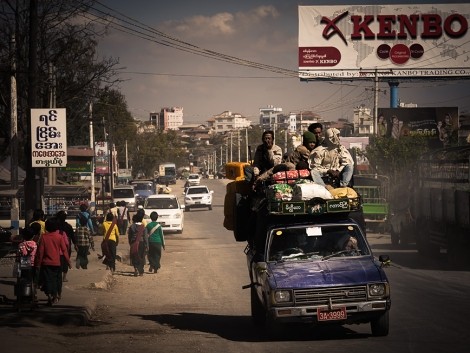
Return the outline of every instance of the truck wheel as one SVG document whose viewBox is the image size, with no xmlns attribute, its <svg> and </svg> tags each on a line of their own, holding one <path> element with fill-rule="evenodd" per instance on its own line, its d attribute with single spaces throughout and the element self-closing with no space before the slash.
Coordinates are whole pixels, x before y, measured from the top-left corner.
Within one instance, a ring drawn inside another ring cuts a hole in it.
<svg viewBox="0 0 470 353">
<path fill-rule="evenodd" d="M 190 207 L 186 206 L 185 208 L 185 212 L 189 212 L 190 211 Z"/>
<path fill-rule="evenodd" d="M 212 210 L 212 205 L 209 205 L 208 209 L 211 210 Z"/>
<path fill-rule="evenodd" d="M 387 336 L 389 332 L 389 311 L 386 311 L 386 312 L 370 322 L 372 335 L 377 337 L 380 336 Z"/>
<path fill-rule="evenodd" d="M 266 323 L 266 313 L 264 308 L 257 294 L 256 289 L 252 287 L 250 291 L 251 291 L 251 310 L 252 318 L 253 322 L 256 327 L 264 327 Z"/>
</svg>

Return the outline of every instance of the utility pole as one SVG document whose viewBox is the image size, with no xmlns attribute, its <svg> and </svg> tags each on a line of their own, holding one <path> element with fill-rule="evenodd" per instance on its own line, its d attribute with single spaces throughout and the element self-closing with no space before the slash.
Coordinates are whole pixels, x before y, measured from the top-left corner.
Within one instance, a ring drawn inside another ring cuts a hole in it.
<svg viewBox="0 0 470 353">
<path fill-rule="evenodd" d="M 375 69 L 374 86 L 374 135 L 378 136 L 378 125 L 377 127 L 378 121 L 378 73 L 377 69 Z"/>
<path fill-rule="evenodd" d="M 234 161 L 233 160 L 233 154 L 232 152 L 233 148 L 232 135 L 232 131 L 230 131 L 230 162 Z"/>
<path fill-rule="evenodd" d="M 56 87 L 54 69 L 52 63 L 49 63 L 48 71 L 49 83 L 49 108 L 56 108 Z M 55 185 L 56 183 L 56 168 L 54 167 L 49 167 L 48 166 L 47 171 L 48 179 L 47 177 L 48 185 Z"/>
<path fill-rule="evenodd" d="M 248 128 L 245 129 L 246 146 L 246 161 L 247 163 L 251 162 L 249 160 L 249 151 L 248 134 Z"/>
<path fill-rule="evenodd" d="M 42 197 L 43 193 L 43 168 L 32 168 L 32 161 L 31 128 L 31 108 L 37 108 L 37 78 L 38 74 L 37 55 L 38 20 L 37 7 L 38 7 L 37 0 L 30 0 L 30 12 L 29 21 L 30 25 L 29 36 L 29 60 L 28 79 L 29 83 L 28 92 L 28 107 L 27 120 L 25 128 L 25 143 L 24 145 L 26 177 L 24 183 L 25 224 L 28 224 L 34 209 L 43 209 Z"/>
<path fill-rule="evenodd" d="M 241 161 L 240 150 L 240 131 L 241 130 L 237 129 L 237 143 L 238 153 L 238 157 L 237 161 Z"/>
<path fill-rule="evenodd" d="M 18 190 L 18 147 L 17 124 L 17 94 L 16 71 L 16 43 L 15 36 L 12 35 L 10 44 L 11 66 L 11 97 L 10 106 L 11 120 L 10 143 L 10 147 L 11 155 L 10 160 L 11 164 L 10 173 L 10 181 L 11 189 L 14 190 L 15 194 L 12 198 L 10 215 L 11 217 L 11 226 L 14 227 L 12 233 L 17 236 L 19 228 L 19 204 L 17 196 Z"/>
<path fill-rule="evenodd" d="M 128 148 L 127 139 L 125 142 L 125 162 L 126 170 L 128 170 Z"/>
<path fill-rule="evenodd" d="M 91 184 L 90 207 L 93 212 L 95 211 L 96 200 L 95 189 L 95 154 L 94 144 L 93 119 L 93 104 L 91 100 L 90 99 L 89 108 L 89 131 L 90 147 L 93 151 L 93 155 L 91 165 L 91 175 L 90 173 L 91 181 L 90 179 Z"/>
</svg>

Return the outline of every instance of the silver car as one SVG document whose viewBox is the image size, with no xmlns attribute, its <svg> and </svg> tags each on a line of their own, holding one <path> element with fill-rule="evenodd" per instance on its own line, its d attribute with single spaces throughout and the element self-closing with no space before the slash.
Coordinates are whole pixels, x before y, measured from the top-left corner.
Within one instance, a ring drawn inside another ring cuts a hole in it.
<svg viewBox="0 0 470 353">
<path fill-rule="evenodd" d="M 200 185 L 200 182 L 201 178 L 199 174 L 190 174 L 187 179 L 189 186 L 195 186 Z"/>
</svg>

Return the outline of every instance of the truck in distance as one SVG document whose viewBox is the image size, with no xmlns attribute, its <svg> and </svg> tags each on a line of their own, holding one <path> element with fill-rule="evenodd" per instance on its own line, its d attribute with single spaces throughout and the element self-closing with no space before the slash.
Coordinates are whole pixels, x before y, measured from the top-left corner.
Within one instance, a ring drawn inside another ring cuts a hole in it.
<svg viewBox="0 0 470 353">
<path fill-rule="evenodd" d="M 158 178 L 157 180 L 158 184 L 176 184 L 176 167 L 175 163 L 166 162 L 168 163 L 163 163 L 159 165 L 158 174 Z"/>
</svg>

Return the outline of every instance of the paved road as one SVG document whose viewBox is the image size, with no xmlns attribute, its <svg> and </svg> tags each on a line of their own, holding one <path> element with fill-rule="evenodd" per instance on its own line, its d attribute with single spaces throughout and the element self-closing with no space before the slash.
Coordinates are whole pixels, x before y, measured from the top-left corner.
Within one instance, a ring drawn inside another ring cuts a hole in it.
<svg viewBox="0 0 470 353">
<path fill-rule="evenodd" d="M 79 277 L 86 283 L 90 283 L 92 273 L 107 273 L 98 263 L 87 279 L 83 271 L 71 271 L 69 293 L 62 303 L 43 316 L 22 316 L 5 307 L 0 314 L 0 331 L 9 353 L 34 349 L 51 353 L 76 352 L 87 346 L 101 352 L 127 352 L 133 350 L 143 353 L 156 351 L 185 353 L 202 352 L 310 352 L 314 351 L 341 352 L 383 352 L 387 353 L 424 351 L 428 353 L 453 352 L 469 352 L 466 334 L 470 329 L 467 318 L 470 314 L 470 308 L 467 304 L 470 291 L 470 271 L 450 271 L 445 265 L 444 256 L 428 259 L 419 257 L 414 246 L 396 248 L 390 245 L 389 235 L 369 234 L 368 238 L 376 254 L 390 254 L 393 265 L 386 269 L 392 285 L 391 329 L 389 336 L 380 338 L 371 337 L 369 325 L 356 325 L 332 328 L 297 327 L 276 340 L 269 339 L 255 330 L 251 322 L 249 291 L 240 288 L 249 281 L 243 252 L 245 244 L 235 242 L 232 233 L 222 228 L 224 185 L 215 180 L 206 182 L 215 192 L 213 211 L 202 209 L 185 213 L 185 229 L 182 235 L 167 235 L 167 248 L 163 255 L 162 268 L 157 275 L 148 273 L 141 277 L 133 277 L 131 269 L 125 262 L 119 263 L 113 279 L 114 284 L 108 291 L 86 290 L 78 286 Z M 52 319 L 52 312 L 60 312 L 55 315 L 62 318 L 80 306 L 84 307 L 87 299 L 95 300 L 95 305 L 89 326 L 63 326 Z M 32 334 L 34 344 L 22 346 Z M 76 294 L 77 303 L 65 303 Z M 6 313 L 10 321 L 1 321 Z M 18 327 L 26 329 L 18 332 Z"/>
</svg>

